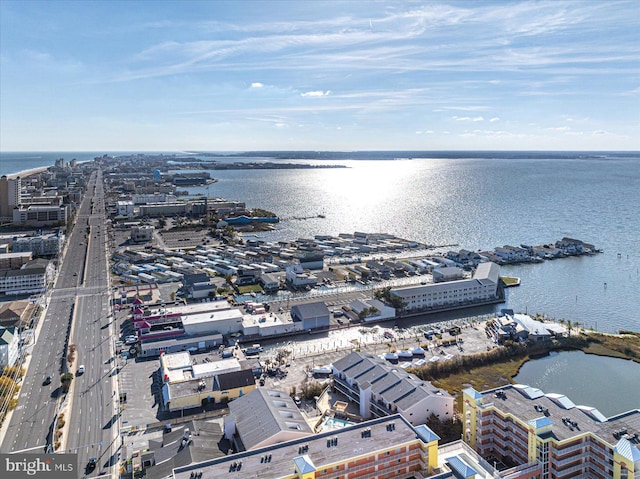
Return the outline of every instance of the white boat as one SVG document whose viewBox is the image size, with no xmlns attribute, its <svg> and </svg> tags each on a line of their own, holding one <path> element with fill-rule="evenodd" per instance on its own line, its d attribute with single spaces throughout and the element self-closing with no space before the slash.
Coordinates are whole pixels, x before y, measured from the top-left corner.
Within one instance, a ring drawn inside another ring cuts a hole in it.
<svg viewBox="0 0 640 479">
<path fill-rule="evenodd" d="M 440 360 L 439 356 L 435 356 L 431 358 L 430 357 L 429 362 L 436 362 Z"/>
<path fill-rule="evenodd" d="M 401 359 L 411 359 L 413 358 L 413 354 L 411 351 L 407 350 L 402 350 L 397 353 L 397 357 Z"/>
<path fill-rule="evenodd" d="M 398 354 L 394 353 L 385 353 L 384 355 L 384 359 L 390 361 L 398 361 Z"/>
<path fill-rule="evenodd" d="M 415 356 L 423 356 L 425 355 L 425 351 L 424 349 L 420 347 L 416 347 L 411 350 L 412 355 Z"/>
<path fill-rule="evenodd" d="M 331 374 L 332 372 L 332 365 L 330 364 L 331 365 L 322 366 L 318 366 L 313 368 L 312 371 L 313 374 Z"/>
</svg>

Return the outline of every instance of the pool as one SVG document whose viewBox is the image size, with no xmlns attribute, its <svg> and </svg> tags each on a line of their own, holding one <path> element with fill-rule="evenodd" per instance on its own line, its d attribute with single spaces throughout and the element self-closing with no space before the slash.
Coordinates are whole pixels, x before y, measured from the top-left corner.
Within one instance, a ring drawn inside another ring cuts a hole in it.
<svg viewBox="0 0 640 479">
<path fill-rule="evenodd" d="M 323 426 L 323 430 L 325 428 L 338 429 L 346 427 L 355 424 L 353 423 L 342 419 L 334 418 L 329 418 L 324 422 Z"/>
</svg>

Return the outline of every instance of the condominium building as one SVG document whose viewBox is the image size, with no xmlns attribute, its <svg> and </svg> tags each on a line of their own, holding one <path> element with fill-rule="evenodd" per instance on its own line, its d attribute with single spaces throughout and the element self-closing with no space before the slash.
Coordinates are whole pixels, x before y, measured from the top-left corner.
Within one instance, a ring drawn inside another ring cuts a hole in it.
<svg viewBox="0 0 640 479">
<path fill-rule="evenodd" d="M 68 218 L 68 210 L 66 206 L 50 205 L 51 206 L 41 205 L 30 205 L 21 207 L 13 210 L 13 222 L 20 225 L 41 226 L 45 226 L 49 225 L 54 226 L 65 225 Z"/>
<path fill-rule="evenodd" d="M 14 178 L 9 178 L 4 174 L 0 179 L 0 222 L 12 221 L 13 217 L 13 209 L 20 205 L 21 185 L 21 180 L 19 176 Z"/>
<path fill-rule="evenodd" d="M 459 307 L 498 299 L 498 287 L 500 268 L 497 264 L 489 262 L 479 264 L 471 279 L 466 279 L 416 286 L 397 288 L 392 289 L 391 293 L 400 298 L 406 303 L 405 311 L 414 311 L 436 309 L 448 307 Z"/>
<path fill-rule="evenodd" d="M 44 292 L 48 284 L 53 281 L 54 273 L 54 266 L 49 262 L 42 259 L 36 259 L 25 265 L 20 269 L 0 270 L 0 294 L 15 295 L 20 295 L 38 293 Z"/>
<path fill-rule="evenodd" d="M 524 385 L 516 384 L 482 392 L 469 388 L 463 391 L 464 440 L 483 457 L 490 461 L 499 461 L 508 466 L 523 467 L 520 474 L 512 478 L 567 479 L 577 477 L 591 479 L 640 479 L 640 410 L 636 409 L 608 418 L 594 407 L 575 405 L 566 395 L 551 393 L 546 394 L 539 389 Z"/>
<path fill-rule="evenodd" d="M 437 388 L 427 381 L 421 380 L 416 376 L 392 365 L 383 359 L 373 355 L 356 351 L 349 354 L 333 364 L 334 385 L 337 390 L 359 405 L 359 413 L 362 418 L 381 417 L 399 413 L 409 422 L 414 425 L 424 424 L 432 413 L 441 419 L 448 419 L 453 417 L 454 398 L 446 391 Z"/>
<path fill-rule="evenodd" d="M 330 479 L 381 478 L 396 478 L 401 479 L 430 477 L 438 471 L 438 436 L 425 426 L 414 427 L 399 414 L 339 429 L 333 430 L 208 461 L 174 469 L 173 479 L 193 479 L 194 475 L 201 479 L 225 477 L 234 478 Z"/>
<path fill-rule="evenodd" d="M 14 252 L 32 252 L 36 255 L 43 256 L 53 256 L 59 254 L 62 250 L 65 239 L 65 234 L 61 233 L 24 237 L 18 238 L 14 240 L 13 249 Z"/>
</svg>

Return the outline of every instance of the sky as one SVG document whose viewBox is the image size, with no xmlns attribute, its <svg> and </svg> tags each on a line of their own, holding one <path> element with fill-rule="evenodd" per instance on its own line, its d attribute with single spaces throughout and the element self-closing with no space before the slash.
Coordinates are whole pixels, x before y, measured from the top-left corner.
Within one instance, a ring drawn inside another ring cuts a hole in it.
<svg viewBox="0 0 640 479">
<path fill-rule="evenodd" d="M 84 151 L 411 150 L 640 150 L 640 1 L 595 0 L 534 2 L 506 1 L 283 1 L 72 1 L 0 0 L 0 151 Z"/>
</svg>

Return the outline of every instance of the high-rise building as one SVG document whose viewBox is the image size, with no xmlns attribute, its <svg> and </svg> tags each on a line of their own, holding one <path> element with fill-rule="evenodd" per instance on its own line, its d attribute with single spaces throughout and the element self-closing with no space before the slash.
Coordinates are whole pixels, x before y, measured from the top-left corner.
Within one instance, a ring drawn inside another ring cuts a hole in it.
<svg viewBox="0 0 640 479">
<path fill-rule="evenodd" d="M 469 388 L 463 390 L 464 440 L 486 460 L 493 464 L 501 463 L 508 467 L 521 467 L 517 478 L 563 479 L 576 478 L 599 479 L 640 479 L 640 408 L 607 418 L 594 407 L 576 405 L 565 395 L 552 393 L 546 394 L 539 389 L 525 385 L 516 384 L 482 392 Z"/>
<path fill-rule="evenodd" d="M 21 177 L 9 178 L 5 175 L 0 178 L 0 220 L 12 221 L 13 217 L 13 209 L 20 205 L 21 183 Z"/>
</svg>

